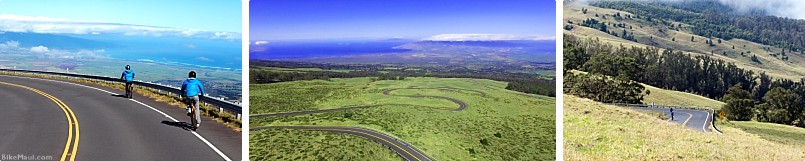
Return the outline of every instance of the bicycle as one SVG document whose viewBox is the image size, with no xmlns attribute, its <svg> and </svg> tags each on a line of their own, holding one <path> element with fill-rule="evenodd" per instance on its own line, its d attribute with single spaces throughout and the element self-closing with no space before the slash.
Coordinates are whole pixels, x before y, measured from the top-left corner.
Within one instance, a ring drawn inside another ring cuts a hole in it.
<svg viewBox="0 0 805 161">
<path fill-rule="evenodd" d="M 133 84 L 129 83 L 127 83 L 126 88 L 126 92 L 125 97 L 131 99 L 133 98 Z"/>
<path fill-rule="evenodd" d="M 188 107 L 190 107 L 191 111 L 188 115 L 189 115 L 191 119 L 191 123 L 190 128 L 194 131 L 196 131 L 198 127 L 197 124 L 198 124 L 196 116 L 196 109 L 195 104 L 196 106 L 196 101 L 193 99 L 185 97 L 187 98 L 185 99 Z"/>
</svg>

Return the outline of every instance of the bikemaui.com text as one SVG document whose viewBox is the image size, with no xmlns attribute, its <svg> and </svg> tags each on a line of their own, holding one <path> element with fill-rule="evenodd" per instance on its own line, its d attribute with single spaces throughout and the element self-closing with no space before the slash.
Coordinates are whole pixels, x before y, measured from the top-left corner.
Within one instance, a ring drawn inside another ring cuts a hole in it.
<svg viewBox="0 0 805 161">
<path fill-rule="evenodd" d="M 14 154 L 2 154 L 2 156 L 0 156 L 0 161 L 4 161 L 21 160 L 23 161 L 28 160 L 33 160 L 31 161 L 40 160 L 54 160 L 53 156 L 38 155 L 34 155 Z"/>
</svg>

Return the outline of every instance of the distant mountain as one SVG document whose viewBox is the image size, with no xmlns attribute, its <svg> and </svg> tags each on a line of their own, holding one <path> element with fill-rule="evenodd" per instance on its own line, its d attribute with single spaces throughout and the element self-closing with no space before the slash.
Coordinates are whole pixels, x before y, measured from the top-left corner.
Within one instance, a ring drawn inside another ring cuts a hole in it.
<svg viewBox="0 0 805 161">
<path fill-rule="evenodd" d="M 53 34 L 31 33 L 9 32 L 0 32 L 0 43 L 9 42 L 13 41 L 18 42 L 20 47 L 24 47 L 26 48 L 30 47 L 43 46 L 53 49 L 71 50 L 90 49 L 101 49 L 116 48 L 121 47 L 121 45 L 110 43 L 74 37 L 62 35 Z"/>
</svg>

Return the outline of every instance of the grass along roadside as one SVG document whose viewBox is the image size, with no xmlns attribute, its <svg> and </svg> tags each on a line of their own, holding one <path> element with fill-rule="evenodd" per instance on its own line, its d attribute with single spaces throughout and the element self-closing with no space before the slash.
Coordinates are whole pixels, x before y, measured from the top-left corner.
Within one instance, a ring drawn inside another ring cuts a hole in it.
<svg viewBox="0 0 805 161">
<path fill-rule="evenodd" d="M 650 91 L 650 94 L 644 96 L 643 104 L 650 104 L 653 102 L 659 105 L 671 105 L 688 106 L 707 107 L 712 108 L 718 110 L 722 108 L 725 103 L 702 96 L 694 94 L 683 92 L 664 89 L 659 88 L 644 84 L 642 84 L 645 88 L 645 89 Z"/>
<path fill-rule="evenodd" d="M 355 136 L 322 131 L 290 129 L 268 129 L 264 130 L 251 130 L 249 138 L 249 147 L 250 153 L 249 159 L 254 160 L 267 160 L 271 161 L 278 160 L 308 160 L 331 161 L 353 160 L 360 161 L 399 161 L 403 160 L 397 154 L 386 147 L 373 141 Z"/>
<path fill-rule="evenodd" d="M 702 133 L 677 124 L 667 122 L 634 110 L 616 106 L 607 105 L 571 95 L 564 95 L 564 155 L 566 160 L 770 160 L 805 160 L 805 150 L 799 146 L 781 144 L 763 139 L 761 136 L 736 128 L 724 126 L 718 127 L 724 132 L 723 136 L 712 133 Z"/>
<path fill-rule="evenodd" d="M 219 112 L 217 108 L 209 105 L 202 104 L 200 109 L 201 109 L 203 115 L 211 117 L 216 121 L 222 123 L 236 131 L 241 132 L 241 121 L 235 115 L 225 112 Z M 31 77 L 53 79 L 67 81 L 77 83 L 93 84 L 116 89 L 120 90 L 124 90 L 123 83 L 111 83 L 80 78 L 71 78 L 39 74 L 28 74 L 18 73 L 0 72 L 3 75 L 7 75 Z M 134 85 L 135 90 L 133 92 L 141 94 L 159 102 L 165 103 L 171 106 L 179 108 L 185 108 L 183 101 L 178 96 L 160 92 L 152 89 Z"/>
<path fill-rule="evenodd" d="M 752 133 L 757 135 L 764 139 L 781 144 L 794 145 L 794 146 L 805 147 L 805 128 L 801 128 L 793 126 L 787 125 L 760 122 L 752 121 L 730 121 L 724 123 L 724 125 L 740 129 L 749 133 Z"/>
</svg>

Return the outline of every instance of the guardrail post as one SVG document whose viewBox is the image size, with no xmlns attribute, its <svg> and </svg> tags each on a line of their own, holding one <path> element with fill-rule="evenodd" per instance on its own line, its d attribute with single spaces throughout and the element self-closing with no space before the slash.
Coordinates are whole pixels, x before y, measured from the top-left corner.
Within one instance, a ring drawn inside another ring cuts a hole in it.
<svg viewBox="0 0 805 161">
<path fill-rule="evenodd" d="M 241 115 L 239 112 L 236 117 L 238 119 L 236 120 L 241 120 Z"/>
</svg>

